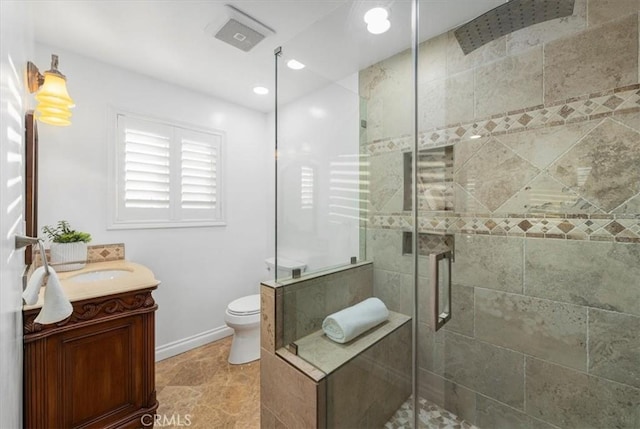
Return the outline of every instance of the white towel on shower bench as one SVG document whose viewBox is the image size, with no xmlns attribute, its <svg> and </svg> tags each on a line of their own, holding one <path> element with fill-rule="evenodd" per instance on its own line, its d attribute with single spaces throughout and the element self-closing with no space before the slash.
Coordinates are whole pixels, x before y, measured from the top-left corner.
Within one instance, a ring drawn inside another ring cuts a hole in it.
<svg viewBox="0 0 640 429">
<path fill-rule="evenodd" d="M 322 327 L 327 337 L 336 342 L 341 343 L 345 343 L 350 341 L 359 335 L 387 320 L 389 315 L 389 312 L 385 305 L 380 299 L 373 297 L 365 300 L 355 305 L 332 314 L 326 317 L 323 322 Z"/>
</svg>

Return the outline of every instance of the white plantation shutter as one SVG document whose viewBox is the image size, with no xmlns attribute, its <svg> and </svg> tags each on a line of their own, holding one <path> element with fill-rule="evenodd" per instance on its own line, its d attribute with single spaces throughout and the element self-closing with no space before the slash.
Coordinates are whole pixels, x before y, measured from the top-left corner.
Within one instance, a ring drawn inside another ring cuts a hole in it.
<svg viewBox="0 0 640 429">
<path fill-rule="evenodd" d="M 125 207 L 138 208 L 169 208 L 170 190 L 170 137 L 161 135 L 152 134 L 141 129 L 131 128 L 126 128 L 124 146 L 125 161 L 124 165 L 125 181 Z"/>
<path fill-rule="evenodd" d="M 213 219 L 219 217 L 218 190 L 219 181 L 218 172 L 219 157 L 221 146 L 220 136 L 187 130 L 181 130 L 180 143 L 180 160 L 181 164 L 180 175 L 180 206 L 182 217 L 187 219 L 196 218 L 209 218 Z"/>
<path fill-rule="evenodd" d="M 115 163 L 115 182 L 116 204 L 112 228 L 131 228 L 223 225 L 221 194 L 221 157 L 223 134 L 219 132 L 195 130 L 179 125 L 136 117 L 119 113 L 117 117 L 117 135 Z"/>
<path fill-rule="evenodd" d="M 314 171 L 313 167 L 305 166 L 301 166 L 301 191 L 300 200 L 302 209 L 312 209 L 314 205 Z"/>
</svg>

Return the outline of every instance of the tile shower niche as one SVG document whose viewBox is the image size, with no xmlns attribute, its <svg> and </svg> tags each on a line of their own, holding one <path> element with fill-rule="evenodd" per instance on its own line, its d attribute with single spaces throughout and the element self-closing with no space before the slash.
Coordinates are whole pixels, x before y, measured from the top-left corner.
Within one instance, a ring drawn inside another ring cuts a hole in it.
<svg viewBox="0 0 640 429">
<path fill-rule="evenodd" d="M 434 211 L 440 212 L 445 211 L 453 212 L 454 204 L 453 184 L 454 156 L 453 146 L 450 145 L 427 149 L 418 150 L 417 174 L 416 179 L 418 186 L 418 211 L 423 213 Z M 448 235 L 426 233 L 420 232 L 418 236 L 418 254 L 424 256 L 453 249 L 453 237 Z M 413 152 L 405 152 L 403 160 L 404 194 L 403 205 L 403 210 L 412 211 L 413 187 L 412 183 L 413 167 Z M 404 231 L 402 237 L 402 254 L 412 254 L 412 232 Z"/>
<path fill-rule="evenodd" d="M 417 173 L 416 177 L 418 188 L 418 203 L 417 207 L 419 211 L 453 211 L 453 168 L 454 164 L 453 151 L 453 145 L 418 150 Z M 404 153 L 403 164 L 404 191 L 403 206 L 404 211 L 412 211 L 413 179 L 413 152 Z"/>
</svg>

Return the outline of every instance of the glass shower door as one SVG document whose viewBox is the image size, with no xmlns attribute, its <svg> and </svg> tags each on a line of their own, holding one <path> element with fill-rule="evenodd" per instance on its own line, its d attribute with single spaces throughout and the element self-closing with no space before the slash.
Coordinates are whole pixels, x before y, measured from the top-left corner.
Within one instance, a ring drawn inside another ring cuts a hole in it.
<svg viewBox="0 0 640 429">
<path fill-rule="evenodd" d="M 278 260 L 297 259 L 307 266 L 300 279 L 291 279 L 285 274 L 277 279 L 282 287 L 283 345 L 289 348 L 280 355 L 294 353 L 318 370 L 318 383 L 326 393 L 326 426 L 337 428 L 364 428 L 412 422 L 404 418 L 411 405 L 412 383 L 413 284 L 414 272 L 411 240 L 413 212 L 405 193 L 405 181 L 411 181 L 411 174 L 405 167 L 405 156 L 413 151 L 415 141 L 414 122 L 414 94 L 411 37 L 412 2 L 401 0 L 385 2 L 390 24 L 387 32 L 380 33 L 363 19 L 367 11 L 378 5 L 371 2 L 337 2 L 333 11 L 283 45 L 277 56 L 277 240 L 276 253 Z M 372 297 L 380 298 L 390 312 L 387 320 L 345 345 L 330 342 L 322 332 L 324 317 Z M 318 349 L 332 349 L 331 359 L 318 359 Z M 303 64 L 304 68 L 289 68 L 291 59 Z"/>
<path fill-rule="evenodd" d="M 438 35 L 421 35 L 419 47 L 418 90 L 419 154 L 451 146 L 451 161 L 430 158 L 415 173 L 418 189 L 418 236 L 421 261 L 418 271 L 418 353 L 417 364 L 420 427 L 439 427 L 443 419 L 460 424 L 460 419 L 481 428 L 635 428 L 640 426 L 640 295 L 640 187 L 640 115 L 638 69 L 638 2 L 513 0 L 486 14 L 469 16 L 472 25 Z M 428 278 L 431 269 L 422 263 L 439 245 L 439 234 L 452 234 L 451 319 L 435 333 Z M 420 1 L 420 28 L 428 31 L 432 1 Z M 433 203 L 439 189 L 452 205 Z M 469 7 L 470 1 L 448 1 L 450 7 Z M 451 162 L 450 176 L 443 170 L 442 162 Z"/>
<path fill-rule="evenodd" d="M 328 267 L 348 266 L 351 255 L 373 272 L 365 294 L 380 298 L 391 312 L 411 318 L 411 332 L 391 348 L 366 347 L 353 372 L 346 370 L 327 384 L 327 422 L 329 427 L 370 427 L 388 416 L 386 427 L 440 427 L 445 424 L 485 428 L 640 428 L 640 338 L 640 168 L 640 103 L 638 2 L 594 0 L 451 0 L 444 2 L 420 0 L 389 2 L 390 32 L 375 35 L 368 33 L 362 18 L 371 2 L 346 2 L 285 45 L 279 60 L 278 151 L 278 257 L 303 260 L 310 276 L 321 275 Z M 341 284 L 331 290 L 313 277 L 314 286 L 286 296 L 283 312 L 298 323 L 284 334 L 294 338 L 318 330 L 324 315 L 354 303 Z M 431 30 L 456 11 L 455 29 L 438 34 Z M 417 4 L 418 32 L 412 49 L 412 4 Z M 350 53 L 345 63 L 332 61 L 337 51 Z M 293 58 L 307 66 L 296 71 L 286 65 Z M 367 396 L 386 395 L 387 402 L 366 401 Z M 472 26 L 455 30 L 469 20 Z"/>
</svg>

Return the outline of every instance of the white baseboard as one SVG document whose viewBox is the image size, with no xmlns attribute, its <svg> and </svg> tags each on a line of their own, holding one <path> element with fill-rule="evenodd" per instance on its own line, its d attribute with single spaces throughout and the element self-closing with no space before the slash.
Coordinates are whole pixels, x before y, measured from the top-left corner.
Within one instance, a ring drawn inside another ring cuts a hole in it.
<svg viewBox="0 0 640 429">
<path fill-rule="evenodd" d="M 228 336 L 233 335 L 233 330 L 227 326 L 223 326 L 207 331 L 179 340 L 155 348 L 155 361 L 160 361 L 185 352 L 195 348 L 223 338 Z"/>
</svg>

